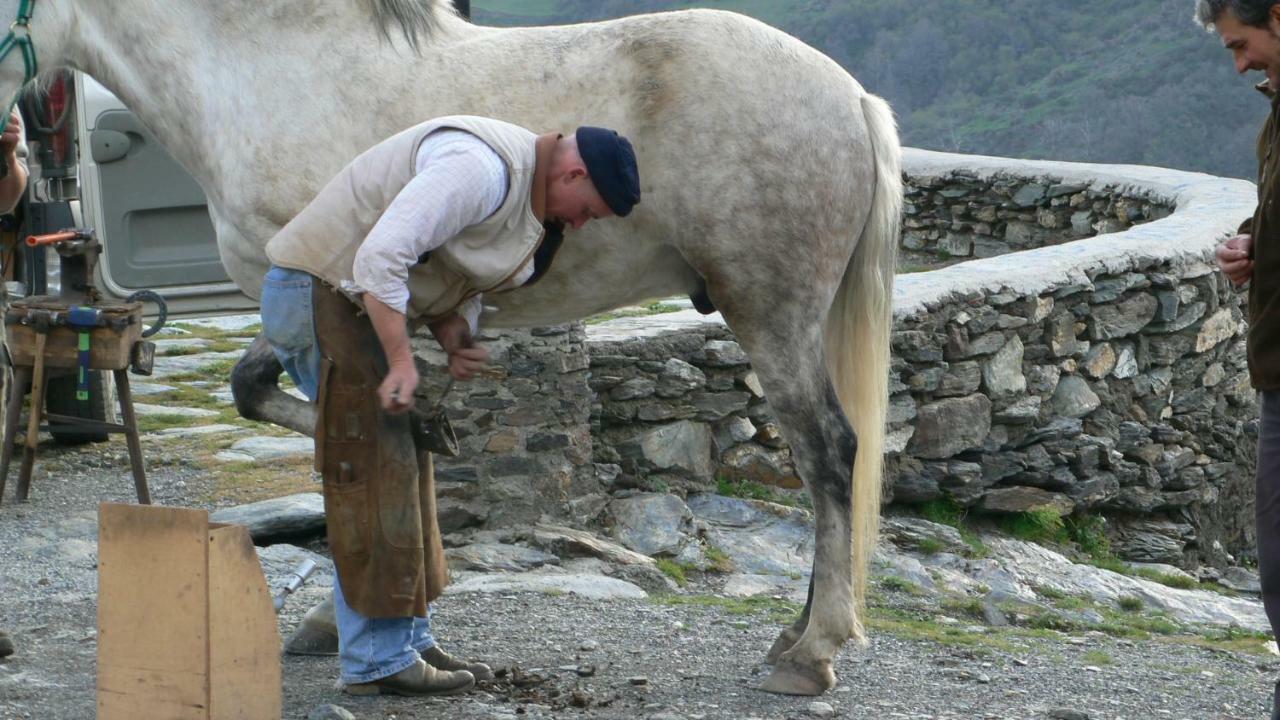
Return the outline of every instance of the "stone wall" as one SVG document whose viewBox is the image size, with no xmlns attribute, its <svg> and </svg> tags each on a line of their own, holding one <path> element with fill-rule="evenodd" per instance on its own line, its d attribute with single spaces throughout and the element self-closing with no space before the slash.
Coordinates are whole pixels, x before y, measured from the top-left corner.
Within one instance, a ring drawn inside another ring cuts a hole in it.
<svg viewBox="0 0 1280 720">
<path fill-rule="evenodd" d="M 1049 177 L 979 176 L 961 168 L 944 175 L 908 177 L 906 182 L 900 266 L 905 271 L 922 271 L 969 260 L 1054 245 L 1100 234 L 1116 234 L 1138 224 L 1167 217 L 1173 210 L 1162 198 L 1127 196 L 1123 187 L 1091 185 L 1083 182 L 1058 182 Z"/>
<path fill-rule="evenodd" d="M 886 499 L 903 504 L 946 498 L 982 514 L 1050 508 L 1062 514 L 1083 511 L 1107 516 L 1115 545 L 1129 560 L 1218 564 L 1253 547 L 1251 483 L 1255 402 L 1244 367 L 1242 297 L 1211 266 L 1212 245 L 1253 209 L 1250 183 L 1157 169 L 1032 162 L 908 151 L 905 166 L 910 185 L 903 248 L 947 262 L 967 251 L 983 259 L 899 276 L 895 304 Z M 495 337 L 498 376 L 469 386 L 450 406 L 465 434 L 463 458 L 442 465 L 442 493 L 451 524 L 498 523 L 545 514 L 585 524 L 607 519 L 609 502 L 640 488 L 684 492 L 742 478 L 782 488 L 800 487 L 787 448 L 745 356 L 717 317 L 685 312 Z"/>
<path fill-rule="evenodd" d="M 561 517 L 574 510 L 587 519 L 599 513 L 608 499 L 602 492 L 605 485 L 593 466 L 589 419 L 593 400 L 588 384 L 588 363 L 581 324 L 483 334 L 479 339 L 491 352 L 491 371 L 481 378 L 454 385 L 444 399 L 462 451 L 457 458 L 436 457 L 440 523 L 444 532 L 480 525 L 503 526 L 533 522 L 546 515 Z M 435 367 L 444 366 L 444 356 L 432 340 L 415 339 L 416 351 Z M 443 374 L 430 377 L 435 394 L 443 390 Z"/>
</svg>

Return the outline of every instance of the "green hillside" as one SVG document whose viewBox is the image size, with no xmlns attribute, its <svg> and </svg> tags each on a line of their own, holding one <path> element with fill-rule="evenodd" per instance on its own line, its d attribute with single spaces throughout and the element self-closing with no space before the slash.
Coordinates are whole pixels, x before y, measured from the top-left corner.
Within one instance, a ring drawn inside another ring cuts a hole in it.
<svg viewBox="0 0 1280 720">
<path fill-rule="evenodd" d="M 714 0 L 695 2 L 668 0 L 472 0 L 475 22 L 491 25 L 561 24 L 688 7 L 708 7 L 742 12 L 786 30 L 837 60 L 870 90 L 891 100 L 899 116 L 904 142 L 912 146 L 957 152 L 1114 163 L 1149 164 L 1251 178 L 1257 168 L 1252 156 L 1257 131 L 1268 110 L 1267 102 L 1251 87 L 1260 77 L 1238 77 L 1218 39 L 1192 23 L 1193 0 L 1070 0 L 927 0 Z"/>
</svg>

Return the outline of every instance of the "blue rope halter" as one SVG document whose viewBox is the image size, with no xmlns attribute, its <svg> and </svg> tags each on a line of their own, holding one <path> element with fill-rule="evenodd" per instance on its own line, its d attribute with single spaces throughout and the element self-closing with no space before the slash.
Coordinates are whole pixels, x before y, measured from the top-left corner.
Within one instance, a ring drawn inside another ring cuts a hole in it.
<svg viewBox="0 0 1280 720">
<path fill-rule="evenodd" d="M 21 0 L 16 19 L 12 22 L 8 33 L 0 43 L 0 62 L 4 61 L 15 48 L 20 48 L 23 56 L 25 71 L 24 86 L 37 75 L 38 70 L 34 46 L 30 36 L 30 30 L 29 23 L 32 16 L 35 0 Z M 8 105 L 4 118 L 0 118 L 0 128 L 7 122 L 8 113 L 16 105 L 19 93 L 15 93 Z"/>
</svg>

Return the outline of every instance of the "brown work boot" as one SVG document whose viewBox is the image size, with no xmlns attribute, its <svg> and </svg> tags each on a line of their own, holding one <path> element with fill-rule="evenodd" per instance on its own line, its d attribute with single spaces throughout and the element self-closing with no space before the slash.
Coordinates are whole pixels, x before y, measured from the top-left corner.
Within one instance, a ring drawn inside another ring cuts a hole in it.
<svg viewBox="0 0 1280 720">
<path fill-rule="evenodd" d="M 393 675 L 365 683 L 345 684 L 343 690 L 348 694 L 361 696 L 385 694 L 408 696 L 427 696 L 446 695 L 464 692 L 472 688 L 476 682 L 474 676 L 466 671 L 452 671 L 440 670 L 419 659 L 415 664 Z"/>
<path fill-rule="evenodd" d="M 15 647 L 11 637 L 5 630 L 0 630 L 0 659 L 11 655 L 15 652 Z"/>
<path fill-rule="evenodd" d="M 494 679 L 494 674 L 489 666 L 483 663 L 464 660 L 453 657 L 436 645 L 421 653 L 421 657 L 430 665 L 440 670 L 454 671 L 463 670 L 473 675 L 476 681 L 490 681 Z"/>
</svg>

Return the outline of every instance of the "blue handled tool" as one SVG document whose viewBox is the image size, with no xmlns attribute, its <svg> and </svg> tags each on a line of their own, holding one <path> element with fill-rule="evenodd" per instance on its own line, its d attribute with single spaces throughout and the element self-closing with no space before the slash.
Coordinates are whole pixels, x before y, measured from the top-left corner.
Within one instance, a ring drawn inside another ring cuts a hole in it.
<svg viewBox="0 0 1280 720">
<path fill-rule="evenodd" d="M 81 306 L 75 306 L 68 311 L 66 321 L 68 325 L 78 329 L 77 358 L 77 379 L 76 400 L 86 403 L 90 398 L 89 390 L 90 354 L 90 331 L 94 328 L 99 326 L 101 321 L 101 311 L 96 308 Z"/>
</svg>

